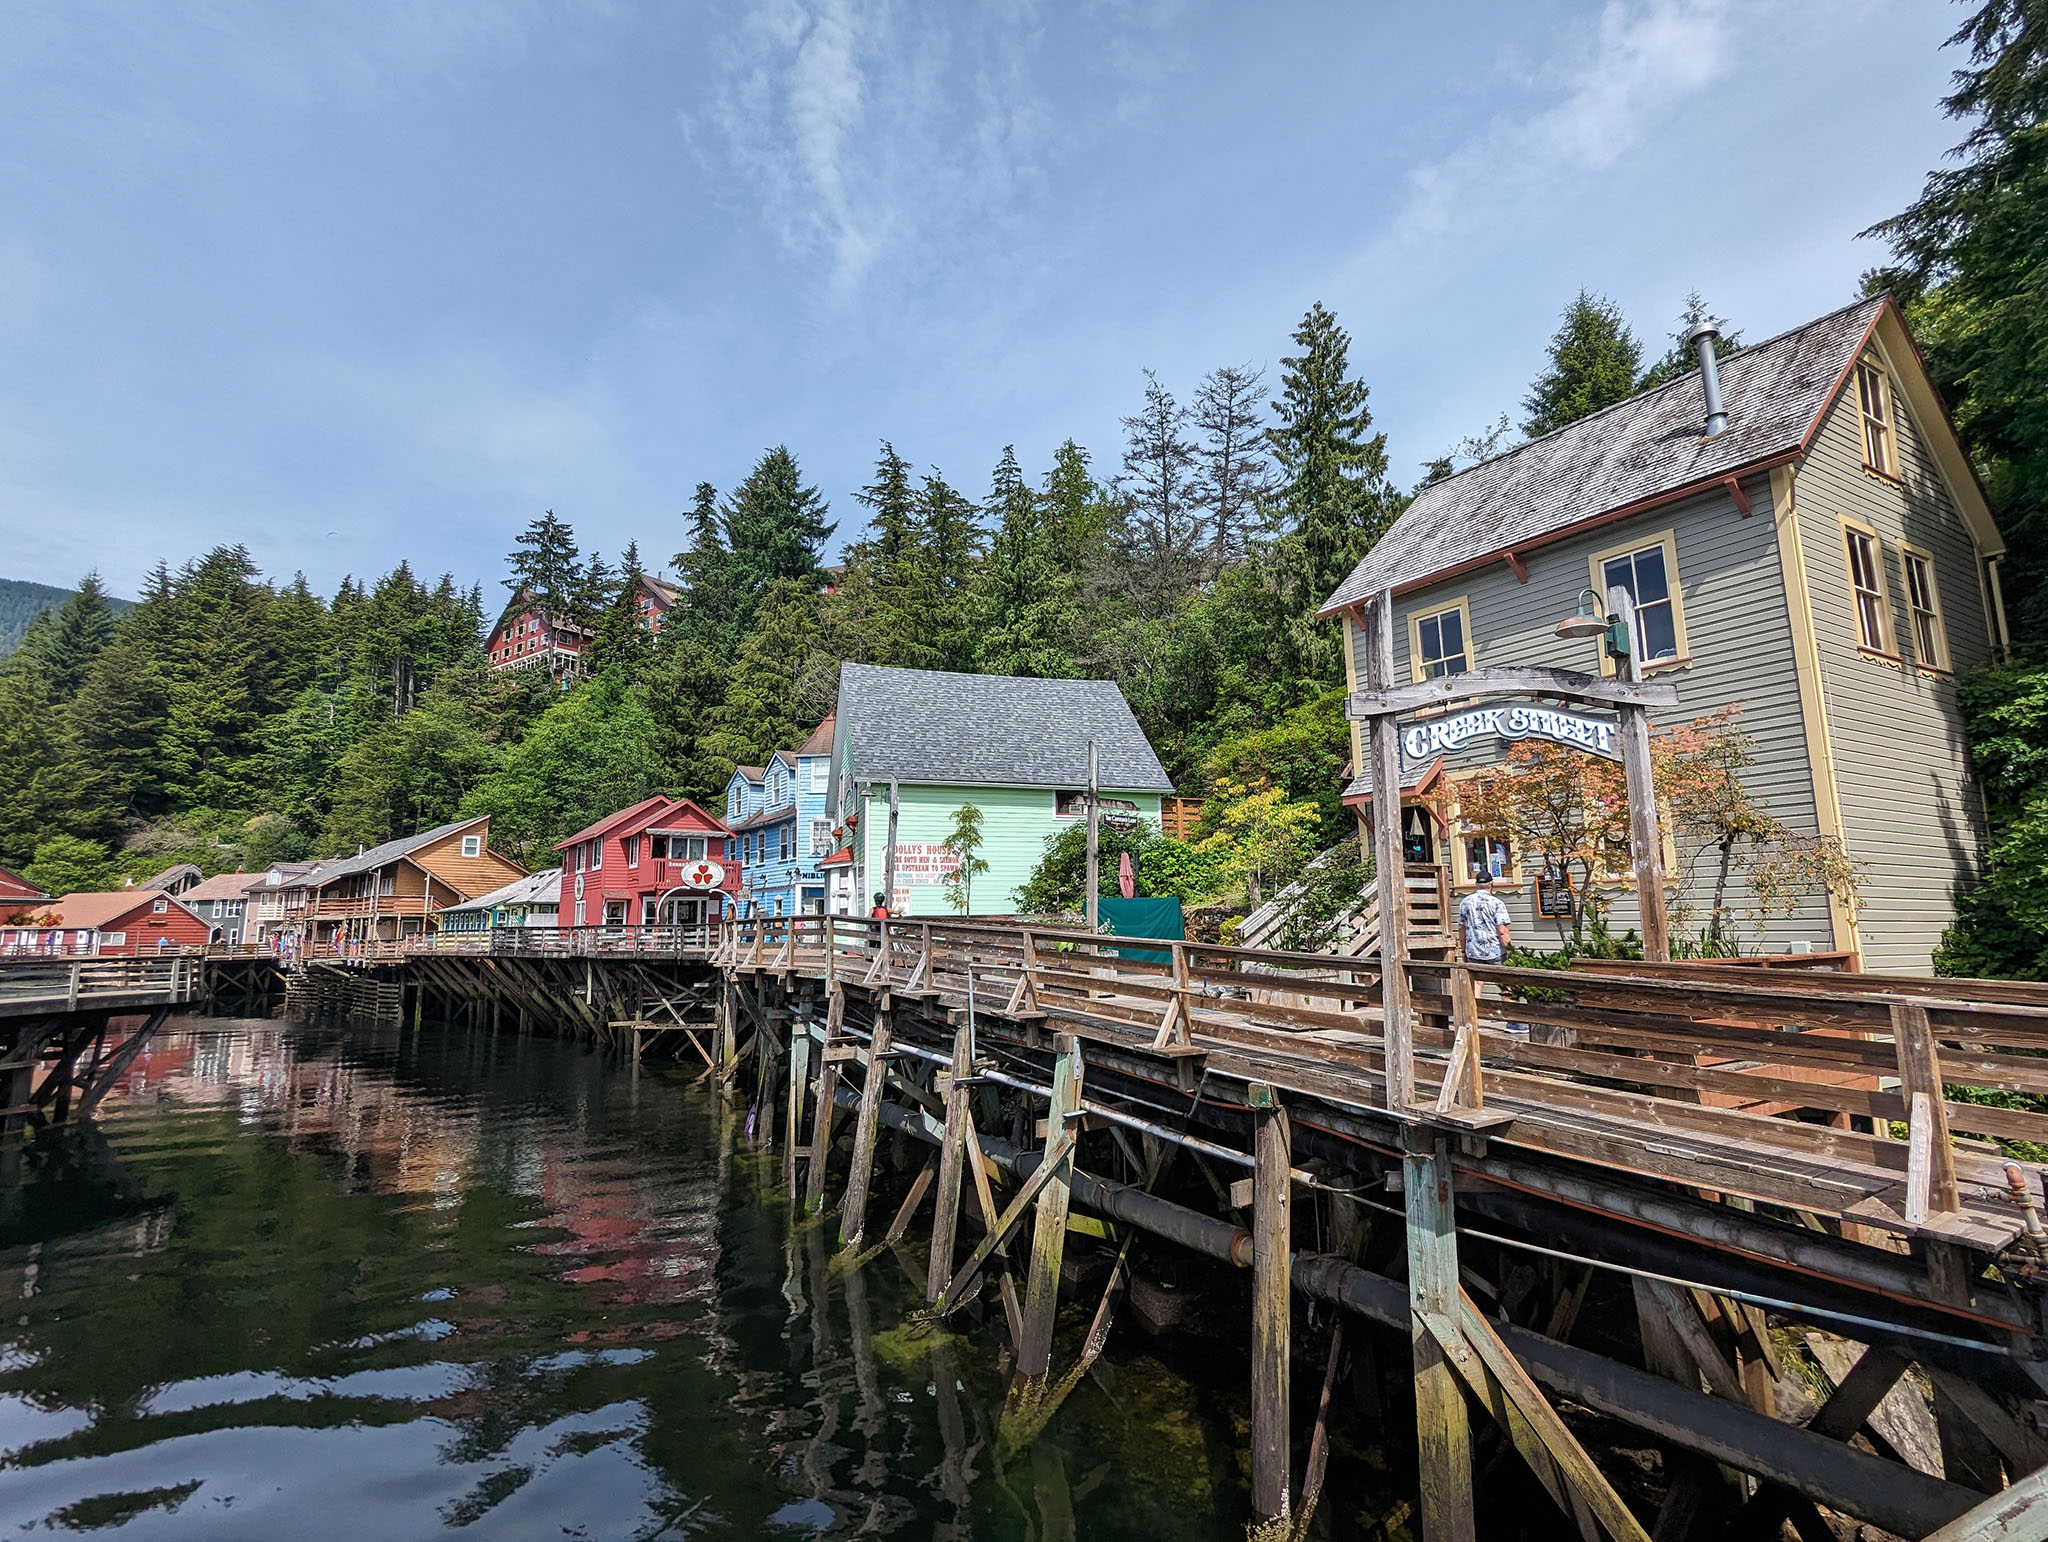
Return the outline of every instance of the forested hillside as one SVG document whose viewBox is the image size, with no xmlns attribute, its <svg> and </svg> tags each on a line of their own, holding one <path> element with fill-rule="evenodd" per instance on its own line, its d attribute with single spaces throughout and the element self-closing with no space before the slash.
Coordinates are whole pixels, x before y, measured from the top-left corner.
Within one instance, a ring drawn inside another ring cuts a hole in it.
<svg viewBox="0 0 2048 1542">
<path fill-rule="evenodd" d="M 14 579 L 0 579 L 0 658 L 4 658 L 13 651 L 38 615 L 63 603 L 72 592 L 49 585 Z M 108 597 L 107 604 L 116 614 L 130 608 L 134 602 Z"/>
</svg>

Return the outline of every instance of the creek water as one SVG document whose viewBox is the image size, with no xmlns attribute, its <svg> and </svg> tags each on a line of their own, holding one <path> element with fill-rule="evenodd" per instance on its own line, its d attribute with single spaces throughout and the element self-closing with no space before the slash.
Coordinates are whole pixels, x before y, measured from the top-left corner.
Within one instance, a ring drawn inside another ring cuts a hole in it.
<svg viewBox="0 0 2048 1542">
<path fill-rule="evenodd" d="M 0 1196 L 0 1531 L 158 1538 L 652 1538 L 892 1535 L 940 1538 L 1242 1538 L 1245 1385 L 1237 1356 L 1124 1328 L 1037 1441 L 1003 1459 L 995 1439 L 1004 1390 L 1001 1323 L 959 1315 L 948 1332 L 918 1334 L 910 1266 L 886 1252 L 855 1273 L 829 1265 L 832 1231 L 796 1225 L 779 1184 L 780 1154 L 747 1145 L 744 1118 L 685 1067 L 633 1070 L 563 1040 L 451 1030 L 192 1019 L 159 1036 L 92 1120 L 37 1140 Z M 1353 1449 L 1338 1464 L 1319 1535 L 1405 1537 L 1409 1475 Z M 1072 1360 L 1089 1306 L 1068 1310 L 1056 1365 Z"/>
</svg>

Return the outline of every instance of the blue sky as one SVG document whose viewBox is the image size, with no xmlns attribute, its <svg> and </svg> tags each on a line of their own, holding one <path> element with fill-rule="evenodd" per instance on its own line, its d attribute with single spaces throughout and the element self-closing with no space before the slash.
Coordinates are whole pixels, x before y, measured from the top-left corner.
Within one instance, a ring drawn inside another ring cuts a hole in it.
<svg viewBox="0 0 2048 1542">
<path fill-rule="evenodd" d="M 1035 474 L 1070 434 L 1112 470 L 1148 365 L 1184 397 L 1218 363 L 1276 365 L 1304 308 L 1320 298 L 1348 327 L 1399 477 L 1520 402 L 1562 305 L 1583 284 L 1615 298 L 1655 352 L 1689 288 L 1757 340 L 1844 302 L 1881 252 L 1854 232 L 1900 207 L 1959 133 L 1936 105 L 1956 57 L 1939 46 L 1965 12 L 1930 0 L 1631 0 L 1444 5 L 1134 4 L 413 0 L 0 0 L 0 575 L 69 584 L 90 567 L 131 595 L 153 562 L 243 541 L 267 571 L 332 584 L 397 562 L 495 587 L 516 530 L 550 506 L 609 556 L 634 537 L 650 559 L 676 551 L 693 485 L 732 486 L 766 446 L 787 441 L 850 535 L 879 439 L 979 497 L 1006 442 Z"/>
</svg>

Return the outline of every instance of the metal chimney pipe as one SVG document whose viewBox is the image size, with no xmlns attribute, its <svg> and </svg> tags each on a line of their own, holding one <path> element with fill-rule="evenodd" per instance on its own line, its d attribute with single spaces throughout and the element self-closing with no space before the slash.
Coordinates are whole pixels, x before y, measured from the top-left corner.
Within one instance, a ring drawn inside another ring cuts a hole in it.
<svg viewBox="0 0 2048 1542">
<path fill-rule="evenodd" d="M 1725 431 L 1728 417 L 1722 398 L 1715 345 L 1720 336 L 1719 327 L 1711 321 L 1702 321 L 1687 332 L 1687 339 L 1696 349 L 1700 363 L 1706 412 L 1706 418 L 1702 438 L 1713 438 Z"/>
</svg>

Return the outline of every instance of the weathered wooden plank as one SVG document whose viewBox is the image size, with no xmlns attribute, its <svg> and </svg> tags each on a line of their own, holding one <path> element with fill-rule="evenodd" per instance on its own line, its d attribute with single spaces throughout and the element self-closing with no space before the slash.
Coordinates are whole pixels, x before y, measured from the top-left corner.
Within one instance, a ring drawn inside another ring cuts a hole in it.
<svg viewBox="0 0 2048 1542">
<path fill-rule="evenodd" d="M 1291 1136 L 1286 1111 L 1270 1086 L 1247 1089 L 1254 1109 L 1253 1241 L 1251 1435 L 1253 1513 L 1259 1522 L 1282 1521 L 1289 1515 L 1291 1379 Z"/>
<path fill-rule="evenodd" d="M 927 1301 L 934 1301 L 952 1273 L 960 1194 L 960 1183 L 965 1151 L 964 1125 L 968 1118 L 969 1089 L 959 1084 L 971 1071 L 968 1047 L 968 1031 L 963 1027 L 955 1032 L 950 1072 L 944 1092 L 945 1123 L 941 1146 L 937 1201 L 929 1251 Z"/>
<path fill-rule="evenodd" d="M 1084 1067 L 1080 1043 L 1073 1035 L 1064 1035 L 1054 1063 L 1047 1139 L 1040 1171 L 1046 1178 L 1037 1193 L 1033 1248 L 1027 1271 L 1022 1333 L 1018 1348 L 1018 1375 L 1025 1380 L 1040 1380 L 1049 1374 L 1068 1213 L 1075 1138 L 1071 1120 L 1080 1110 Z"/>
<path fill-rule="evenodd" d="M 1405 1110 L 1414 1102 L 1413 1016 L 1409 1001 L 1409 981 L 1401 963 L 1407 950 L 1407 898 L 1403 881 L 1405 866 L 1401 842 L 1401 776 L 1398 721 L 1391 711 L 1370 717 L 1368 753 L 1374 791 L 1373 850 L 1380 933 L 1382 1031 L 1385 1048 L 1386 1102 L 1392 1110 Z M 1391 591 L 1381 591 L 1365 605 L 1362 616 L 1367 685 L 1378 693 L 1393 688 L 1393 599 Z"/>
<path fill-rule="evenodd" d="M 867 1201 L 871 1182 L 882 1093 L 886 1083 L 886 1064 L 893 1037 L 891 1014 L 884 1012 L 877 1013 L 870 1043 L 857 1118 L 851 1168 L 840 1217 L 840 1246 L 858 1252 L 864 1244 Z"/>
<path fill-rule="evenodd" d="M 1950 1142 L 1938 1055 L 1926 1008 L 1917 1004 L 1897 1004 L 1890 1009 L 1902 1087 L 1909 1109 L 1908 1223 L 1923 1224 L 1930 1212 L 1951 1212 L 1960 1208 L 1955 1154 Z"/>
<path fill-rule="evenodd" d="M 1923 1542 L 2039 1542 L 2048 1535 L 2048 1466 L 2018 1480 L 2001 1493 L 1992 1497 L 1926 1537 Z"/>
<path fill-rule="evenodd" d="M 1430 1317 L 1453 1321 L 1459 1290 L 1451 1166 L 1445 1138 L 1412 1127 L 1406 1131 L 1403 1173 L 1406 1206 L 1411 1338 L 1420 1463 L 1421 1512 L 1425 1542 L 1471 1542 L 1475 1536 L 1469 1423 L 1457 1375 L 1429 1324 Z"/>
<path fill-rule="evenodd" d="M 1523 667 L 1492 667 L 1460 672 L 1402 686 L 1380 685 L 1369 678 L 1367 689 L 1352 692 L 1347 699 L 1347 716 L 1360 719 L 1408 712 L 1486 696 L 1507 695 L 1535 695 L 1606 705 L 1633 704 L 1646 707 L 1675 706 L 1678 699 L 1676 686 L 1665 682 L 1644 682 L 1588 675 L 1573 671 Z"/>
</svg>

